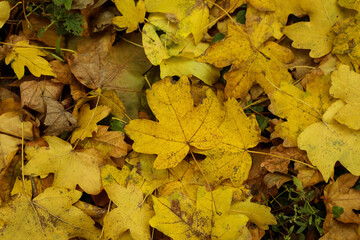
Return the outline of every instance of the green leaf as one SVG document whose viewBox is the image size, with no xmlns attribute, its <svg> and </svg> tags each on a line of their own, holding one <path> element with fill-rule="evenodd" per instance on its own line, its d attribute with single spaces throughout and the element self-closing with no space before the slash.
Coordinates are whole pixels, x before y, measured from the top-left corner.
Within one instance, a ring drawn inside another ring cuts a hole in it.
<svg viewBox="0 0 360 240">
<path fill-rule="evenodd" d="M 218 34 L 215 34 L 212 40 L 211 44 L 212 44 L 225 38 L 225 34 L 221 33 L 216 33 Z"/>
<path fill-rule="evenodd" d="M 246 20 L 246 8 L 247 6 L 248 5 L 244 4 L 239 8 L 243 8 L 237 13 L 236 17 L 236 21 L 242 24 L 245 24 Z"/>
<path fill-rule="evenodd" d="M 334 206 L 332 208 L 332 213 L 334 218 L 339 218 L 344 211 L 344 209 L 342 207 Z"/>
<path fill-rule="evenodd" d="M 300 179 L 296 177 L 293 177 L 293 181 L 297 188 L 302 192 L 304 192 L 302 183 Z"/>
<path fill-rule="evenodd" d="M 121 121 L 113 118 L 110 121 L 110 130 L 113 131 L 120 131 L 124 133 L 125 133 L 124 128 L 124 122 Z"/>
</svg>

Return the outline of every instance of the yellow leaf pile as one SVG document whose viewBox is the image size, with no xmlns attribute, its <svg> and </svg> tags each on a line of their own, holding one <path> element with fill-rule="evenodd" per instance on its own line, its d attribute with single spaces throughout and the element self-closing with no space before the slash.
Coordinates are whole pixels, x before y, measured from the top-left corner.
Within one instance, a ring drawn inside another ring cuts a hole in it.
<svg viewBox="0 0 360 240">
<path fill-rule="evenodd" d="M 31 0 L 19 2 L 0 0 L 0 129 L 0 239 L 93 239 L 176 240 L 321 239 L 360 239 L 359 195 L 360 151 L 360 0 L 189 0 L 39 1 Z"/>
</svg>

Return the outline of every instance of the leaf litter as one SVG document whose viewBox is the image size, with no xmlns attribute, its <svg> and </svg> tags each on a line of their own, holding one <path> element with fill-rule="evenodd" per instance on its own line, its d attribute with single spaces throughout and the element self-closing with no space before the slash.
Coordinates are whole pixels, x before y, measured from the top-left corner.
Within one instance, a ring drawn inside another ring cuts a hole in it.
<svg viewBox="0 0 360 240">
<path fill-rule="evenodd" d="M 359 239 L 359 205 L 360 145 L 359 130 L 360 92 L 359 41 L 357 28 L 359 3 L 345 0 L 287 1 L 238 1 L 234 0 L 198 1 L 140 0 L 84 2 L 57 1 L 39 3 L 31 1 L 16 4 L 6 1 L 0 1 L 0 59 L 4 64 L 0 65 L 0 237 L 6 239 L 225 239 L 322 239 Z M 14 21 L 23 23 L 13 28 Z"/>
</svg>

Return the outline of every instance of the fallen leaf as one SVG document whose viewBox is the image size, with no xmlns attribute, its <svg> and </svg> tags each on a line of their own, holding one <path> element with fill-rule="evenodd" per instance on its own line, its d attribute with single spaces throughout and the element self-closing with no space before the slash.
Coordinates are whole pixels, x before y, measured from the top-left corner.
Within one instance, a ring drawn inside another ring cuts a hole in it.
<svg viewBox="0 0 360 240">
<path fill-rule="evenodd" d="M 360 7 L 359 2 L 352 0 L 338 0 L 337 2 L 339 6 L 350 9 L 353 9 L 357 11 L 358 12 L 360 12 Z"/>
<path fill-rule="evenodd" d="M 126 187 L 120 185 L 115 182 L 111 184 L 106 184 L 104 187 L 110 199 L 118 206 L 104 217 L 104 233 L 105 239 L 116 239 L 127 230 L 129 229 L 133 239 L 136 240 L 150 239 L 150 232 L 149 219 L 154 215 L 150 207 L 144 200 L 142 191 L 137 186 L 130 184 Z"/>
<path fill-rule="evenodd" d="M 19 148 L 18 145 L 20 145 L 22 141 L 21 140 L 20 138 L 16 138 L 5 134 L 0 134 L 0 172 L 3 172 L 8 166 L 17 152 Z"/>
<path fill-rule="evenodd" d="M 355 223 L 359 224 L 360 220 L 359 216 L 353 210 L 360 210 L 360 191 L 351 188 L 355 184 L 359 177 L 354 176 L 350 173 L 346 173 L 338 177 L 336 181 L 328 184 L 324 190 L 324 202 L 327 210 L 327 214 L 332 216 L 332 208 L 335 206 L 340 207 L 344 209 L 344 212 L 335 220 L 345 223 Z"/>
<path fill-rule="evenodd" d="M 0 132 L 21 138 L 22 136 L 26 139 L 33 139 L 34 135 L 33 130 L 33 126 L 32 122 L 28 121 L 22 121 L 22 112 L 18 111 L 10 111 L 12 112 L 7 112 L 0 115 Z"/>
<path fill-rule="evenodd" d="M 238 214 L 242 214 L 246 215 L 249 219 L 249 222 L 251 222 L 257 225 L 260 229 L 267 230 L 269 229 L 268 225 L 276 225 L 277 223 L 276 219 L 271 213 L 271 208 L 264 205 L 261 205 L 257 203 L 251 202 L 251 197 L 246 200 L 242 202 L 235 202 L 235 203 L 231 205 L 230 212 L 232 212 Z"/>
<path fill-rule="evenodd" d="M 75 117 L 69 112 L 65 110 L 63 105 L 57 101 L 52 98 L 47 98 L 43 98 L 46 108 L 46 112 L 43 124 L 47 127 L 44 132 L 46 136 L 47 135 L 57 136 L 67 131 L 71 131 L 76 127 L 77 121 Z"/>
<path fill-rule="evenodd" d="M 204 187 L 200 187 L 197 193 L 197 198 L 196 202 L 178 192 L 174 192 L 171 196 L 157 198 L 153 196 L 155 216 L 149 220 L 151 226 L 157 229 L 175 240 L 195 239 L 250 239 L 250 234 L 246 227 L 248 217 L 242 214 L 233 214 L 230 209 L 232 197 L 232 191 L 230 188 L 213 190 L 212 194 L 206 191 Z M 212 198 L 213 194 L 214 202 Z M 216 209 L 214 207 L 215 203 Z"/>
<path fill-rule="evenodd" d="M 292 46 L 296 48 L 305 49 L 310 49 L 310 56 L 313 58 L 318 58 L 328 54 L 332 50 L 332 46 L 335 35 L 331 30 L 333 25 L 346 17 L 346 12 L 337 5 L 337 0 L 331 0 L 327 1 L 319 0 L 305 0 L 301 1 L 300 5 L 304 12 L 309 16 L 310 20 L 309 22 L 297 22 L 284 28 L 283 33 L 293 41 Z"/>
<path fill-rule="evenodd" d="M 20 101 L 21 101 L 19 97 L 14 93 L 5 88 L 1 88 L 0 86 L 0 114 L 2 114 L 6 112 L 17 111 L 19 111 L 21 107 Z"/>
<path fill-rule="evenodd" d="M 270 188 L 274 187 L 275 186 L 279 189 L 283 184 L 289 181 L 293 181 L 291 180 L 293 179 L 284 174 L 278 173 L 269 173 L 267 174 L 266 174 L 263 180 L 267 187 Z"/>
<path fill-rule="evenodd" d="M 50 173 L 54 173 L 54 181 L 52 186 L 57 187 L 66 187 L 74 190 L 77 184 L 87 193 L 97 195 L 102 189 L 100 174 L 100 166 L 104 164 L 104 161 L 96 149 L 73 150 L 70 144 L 57 137 L 49 136 L 44 136 L 44 138 L 50 147 L 26 147 L 25 151 L 28 162 L 25 167 L 24 172 L 25 175 L 47 175 Z"/>
<path fill-rule="evenodd" d="M 115 90 L 127 110 L 127 114 L 132 118 L 136 118 L 138 110 L 140 106 L 140 93 L 145 82 L 143 75 L 151 66 L 146 57 L 143 49 L 128 42 L 123 40 L 112 46 L 114 38 L 111 34 L 107 33 L 98 37 L 81 39 L 78 39 L 77 53 L 68 60 L 71 71 L 80 82 L 87 87 L 93 89 L 101 88 L 103 90 L 111 89 Z M 133 42 L 137 44 L 141 44 L 140 34 L 131 34 L 126 36 L 126 40 Z"/>
<path fill-rule="evenodd" d="M 121 28 L 127 28 L 126 33 L 129 33 L 135 31 L 138 27 L 138 23 L 142 23 L 144 22 L 145 14 L 146 14 L 145 3 L 143 0 L 136 1 L 132 0 L 114 0 L 115 4 L 118 10 L 121 12 L 122 16 L 117 16 L 112 20 L 113 24 L 114 24 Z"/>
<path fill-rule="evenodd" d="M 282 82 L 279 89 L 269 95 L 271 102 L 269 109 L 272 113 L 282 118 L 284 118 L 288 121 L 280 123 L 275 126 L 275 131 L 272 135 L 272 138 L 277 137 L 284 139 L 283 147 L 292 147 L 297 146 L 297 139 L 300 133 L 307 127 L 313 123 L 321 121 L 322 115 L 332 102 L 332 99 L 329 93 L 330 83 L 329 76 L 323 76 L 321 70 L 316 70 L 305 76 L 308 78 L 306 88 L 306 92 L 302 91 L 296 87 L 286 82 Z"/>
<path fill-rule="evenodd" d="M 344 101 L 344 105 L 334 116 L 335 120 L 342 124 L 343 124 L 352 129 L 356 130 L 360 129 L 360 114 L 353 114 L 356 112 L 360 112 L 360 74 L 350 70 L 349 66 L 345 65 L 340 65 L 337 70 L 333 71 L 331 75 L 331 84 L 330 93 L 333 97 L 338 98 Z"/>
<path fill-rule="evenodd" d="M 0 28 L 4 27 L 3 26 L 9 18 L 10 16 L 10 11 L 11 11 L 9 2 L 7 1 L 1 1 L 0 4 Z"/>
<path fill-rule="evenodd" d="M 156 169 L 153 167 L 156 157 L 155 155 L 141 154 L 135 152 L 131 152 L 126 159 L 127 162 L 134 166 L 134 167 L 127 177 L 129 183 L 136 185 L 140 188 L 145 195 L 148 195 L 155 191 L 158 188 L 163 186 L 169 182 L 174 181 L 170 177 L 168 171 L 164 169 Z"/>
<path fill-rule="evenodd" d="M 251 166 L 252 162 L 250 154 L 246 151 L 248 148 L 255 147 L 260 141 L 260 137 L 261 131 L 256 120 L 254 115 L 249 117 L 246 116 L 238 102 L 233 98 L 224 103 L 226 111 L 225 115 L 225 119 L 219 129 L 223 136 L 224 136 L 218 145 L 212 149 L 204 151 L 199 151 L 199 153 L 206 155 L 206 159 L 199 163 L 201 169 L 209 182 L 214 183 L 219 183 L 229 177 L 235 186 L 239 186 L 247 179 Z"/>
<path fill-rule="evenodd" d="M 360 45 L 359 36 L 359 14 L 354 17 L 350 17 L 337 23 L 333 26 L 333 30 L 336 35 L 333 42 L 333 47 L 332 54 L 347 54 L 353 60 L 360 64 L 360 54 L 359 43 Z"/>
<path fill-rule="evenodd" d="M 160 78 L 164 78 L 168 76 L 194 76 L 200 79 L 205 83 L 211 86 L 217 81 L 220 76 L 220 70 L 206 63 L 202 63 L 195 60 L 182 57 L 172 57 L 172 58 L 161 61 L 160 68 L 161 73 Z"/>
<path fill-rule="evenodd" d="M 203 36 L 206 32 L 208 27 L 209 19 L 209 10 L 206 3 L 202 1 L 188 0 L 181 0 L 175 2 L 171 0 L 145 0 L 146 8 L 147 12 L 153 13 L 156 12 L 165 13 L 169 21 L 173 22 L 178 23 L 178 28 L 176 36 L 181 39 L 185 39 L 189 34 L 193 35 L 195 44 L 199 43 Z"/>
<path fill-rule="evenodd" d="M 324 227 L 325 233 L 320 239 L 323 240 L 332 240 L 336 239 L 351 240 L 358 240 L 359 238 L 358 229 L 358 225 L 356 224 L 345 224 L 340 222 L 336 220 L 331 217 L 329 219 L 328 216 L 325 220 L 323 227 Z"/>
<path fill-rule="evenodd" d="M 115 131 L 108 131 L 109 126 L 98 125 L 98 132 L 94 133 L 92 138 L 85 139 L 85 140 L 79 143 L 79 145 L 85 148 L 94 148 L 98 150 L 104 158 L 114 157 L 119 158 L 127 155 L 128 150 L 132 147 L 125 142 L 124 141 L 124 137 L 125 137 L 123 132 Z"/>
<path fill-rule="evenodd" d="M 43 98 L 50 98 L 57 101 L 60 97 L 64 86 L 62 83 L 58 83 L 48 80 L 39 81 L 33 80 L 25 81 L 20 84 L 20 88 L 21 102 L 22 106 L 27 106 L 32 109 L 40 113 L 45 113 L 46 109 L 46 104 Z"/>
<path fill-rule="evenodd" d="M 305 150 L 311 163 L 319 169 L 325 181 L 327 181 L 333 173 L 335 163 L 338 161 L 351 173 L 355 175 L 360 175 L 360 167 L 357 160 L 360 156 L 360 131 L 355 131 L 337 123 L 333 118 L 336 113 L 344 106 L 340 100 L 331 105 L 323 115 L 323 122 L 316 122 L 306 128 L 298 137 L 298 145 L 300 149 Z"/>
<path fill-rule="evenodd" d="M 287 148 L 283 148 L 283 144 L 270 148 L 270 154 L 272 154 L 272 156 L 267 156 L 265 157 L 265 161 L 261 163 L 261 167 L 265 167 L 268 171 L 272 173 L 277 172 L 287 174 L 288 172 L 288 166 L 290 162 L 290 159 L 296 159 L 294 160 L 304 161 L 307 159 L 306 154 L 304 151 L 302 151 L 296 147 Z M 278 158 L 273 155 L 277 155 L 281 157 L 283 158 Z M 286 158 L 288 159 L 283 159 Z"/>
<path fill-rule="evenodd" d="M 228 33 L 226 38 L 211 45 L 201 57 L 197 58 L 197 60 L 210 63 L 216 67 L 220 68 L 232 65 L 230 71 L 225 74 L 224 78 L 227 82 L 225 89 L 225 96 L 228 98 L 232 97 L 237 98 L 244 98 L 252 86 L 257 82 L 267 94 L 275 90 L 281 81 L 286 81 L 291 82 L 292 78 L 284 64 L 293 61 L 294 57 L 290 50 L 273 42 L 269 42 L 259 49 L 255 49 L 244 30 L 243 26 L 228 23 Z"/>
<path fill-rule="evenodd" d="M 284 1 L 278 0 L 269 2 L 265 1 L 252 1 L 250 0 L 247 6 L 246 17 L 246 26 L 245 30 L 249 35 L 251 39 L 253 44 L 257 47 L 261 46 L 261 45 L 272 36 L 279 40 L 283 36 L 282 29 L 287 23 L 289 15 L 292 14 L 298 16 L 304 11 L 300 7 L 300 2 L 296 0 Z"/>
<path fill-rule="evenodd" d="M 73 143 L 78 140 L 83 140 L 87 137 L 92 137 L 92 133 L 98 131 L 97 122 L 98 122 L 104 118 L 109 114 L 111 110 L 109 107 L 105 106 L 99 105 L 94 108 L 90 110 L 90 105 L 88 104 L 84 104 L 80 109 L 79 115 L 77 120 L 78 122 L 78 126 L 73 132 L 71 137 L 70 142 Z"/>
<path fill-rule="evenodd" d="M 112 109 L 110 113 L 116 117 L 121 119 L 125 117 L 126 113 L 126 109 L 114 90 L 104 90 L 106 91 L 102 91 L 101 94 L 97 95 L 100 97 L 99 101 L 99 105 L 102 105 L 107 106 Z M 96 96 L 97 92 L 96 90 L 94 95 Z"/>
<path fill-rule="evenodd" d="M 11 63 L 11 67 L 12 67 L 18 79 L 21 79 L 24 75 L 24 71 L 25 65 L 33 75 L 37 77 L 44 75 L 54 76 L 50 63 L 40 56 L 46 56 L 47 54 L 39 49 L 37 46 L 30 45 L 26 39 L 25 41 L 19 41 L 14 44 L 11 51 L 8 52 L 5 59 L 5 62 L 7 65 Z"/>
<path fill-rule="evenodd" d="M 71 205 L 80 199 L 81 195 L 80 191 L 61 188 L 47 188 L 44 192 L 40 194 L 31 201 L 23 193 L 16 196 L 8 203 L 0 205 L 0 220 L 5 223 L 1 226 L 0 237 L 4 239 L 23 239 L 34 240 L 47 238 L 65 240 L 75 237 L 80 237 L 88 239 L 98 239 L 101 231 L 94 226 L 94 222 L 90 217 L 80 210 Z"/>
<path fill-rule="evenodd" d="M 207 97 L 200 106 L 194 107 L 194 103 L 191 97 L 189 80 L 183 76 L 178 82 L 173 83 L 170 78 L 166 78 L 154 84 L 151 90 L 147 90 L 147 99 L 149 105 L 159 122 L 142 119 L 132 120 L 125 128 L 125 132 L 134 140 L 133 149 L 138 152 L 149 154 L 158 154 L 157 158 L 154 163 L 154 167 L 161 169 L 174 167 L 185 158 L 192 146 L 198 149 L 209 149 L 215 147 L 221 138 L 218 128 L 223 121 L 224 113 L 220 106 L 220 104 L 211 90 L 207 90 Z"/>
</svg>

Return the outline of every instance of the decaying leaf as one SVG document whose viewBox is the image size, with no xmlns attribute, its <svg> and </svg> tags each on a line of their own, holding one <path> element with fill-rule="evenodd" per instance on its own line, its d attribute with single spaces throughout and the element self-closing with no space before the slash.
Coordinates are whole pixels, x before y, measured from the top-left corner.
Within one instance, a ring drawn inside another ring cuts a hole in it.
<svg viewBox="0 0 360 240">
<path fill-rule="evenodd" d="M 143 49 L 126 41 L 122 41 L 113 46 L 114 36 L 108 33 L 98 37 L 92 38 L 78 39 L 77 46 L 78 44 L 77 52 L 68 60 L 71 71 L 80 82 L 87 87 L 93 89 L 100 88 L 104 90 L 109 89 L 115 90 L 126 108 L 128 115 L 132 118 L 136 117 L 140 102 L 139 98 L 141 90 L 145 82 L 143 75 L 151 66 L 146 57 Z M 133 42 L 137 44 L 141 44 L 140 34 L 131 34 L 126 36 L 126 40 Z"/>
<path fill-rule="evenodd" d="M 47 188 L 44 192 L 40 194 L 31 201 L 23 193 L 16 196 L 8 203 L 0 206 L 0 223 L 3 222 L 3 225 L 0 224 L 0 237 L 4 239 L 27 239 L 31 240 L 44 239 L 52 239 L 67 240 L 74 237 L 80 237 L 88 239 L 99 239 L 100 234 L 100 230 L 94 226 L 94 221 L 87 215 L 76 207 L 72 206 L 81 196 L 81 192 L 76 190 L 72 190 L 64 188 Z"/>
<path fill-rule="evenodd" d="M 351 188 L 356 182 L 359 177 L 354 176 L 348 173 L 342 175 L 338 177 L 336 181 L 327 185 L 324 190 L 324 197 L 325 197 L 324 201 L 327 211 L 328 215 L 332 216 L 332 208 L 336 206 L 344 209 L 344 211 L 337 220 L 344 223 L 355 223 L 359 224 L 360 220 L 359 216 L 353 210 L 360 210 L 360 191 Z"/>
<path fill-rule="evenodd" d="M 64 85 L 62 84 L 47 80 L 39 81 L 33 80 L 25 81 L 20 84 L 21 104 L 39 112 L 40 113 L 45 113 L 46 109 L 46 104 L 44 98 L 50 98 L 56 101 L 60 98 Z"/>
<path fill-rule="evenodd" d="M 149 154 L 157 154 L 158 156 L 154 163 L 154 167 L 161 169 L 173 167 L 183 160 L 192 146 L 198 149 L 209 149 L 215 147 L 217 143 L 221 140 L 221 134 L 217 131 L 223 120 L 224 114 L 217 99 L 211 90 L 207 90 L 207 97 L 200 106 L 194 107 L 194 103 L 191 96 L 189 80 L 184 76 L 177 82 L 172 82 L 171 78 L 166 78 L 153 85 L 151 90 L 147 91 L 148 104 L 159 121 L 160 122 L 156 122 L 144 119 L 132 120 L 125 128 L 126 133 L 134 140 L 133 149 L 138 152 Z"/>
<path fill-rule="evenodd" d="M 7 112 L 0 115 L 0 132 L 21 138 L 22 136 L 26 139 L 33 139 L 34 135 L 33 130 L 33 126 L 32 122 L 28 121 L 22 121 L 22 112 L 18 111 L 10 111 L 12 112 Z"/>
<path fill-rule="evenodd" d="M 124 137 L 125 137 L 123 132 L 115 131 L 108 131 L 109 126 L 98 125 L 98 129 L 97 133 L 93 133 L 93 137 L 86 139 L 79 144 L 85 148 L 94 148 L 98 150 L 104 158 L 112 157 L 119 158 L 127 155 L 127 152 L 132 148 L 124 141 Z"/>
<path fill-rule="evenodd" d="M 104 164 L 104 161 L 96 149 L 73 150 L 71 145 L 67 142 L 64 141 L 59 138 L 51 136 L 45 136 L 44 138 L 50 147 L 41 147 L 37 146 L 33 147 L 26 147 L 26 156 L 29 162 L 25 165 L 24 173 L 27 175 L 47 175 L 50 173 L 54 173 L 54 181 L 52 186 L 57 187 L 66 187 L 74 190 L 77 184 L 86 192 L 90 194 L 97 194 L 101 191 L 100 166 Z"/>
<path fill-rule="evenodd" d="M 30 45 L 28 41 L 18 41 L 13 47 L 11 51 L 6 55 L 5 62 L 7 65 L 11 63 L 11 67 L 13 68 L 16 75 L 19 80 L 24 76 L 25 65 L 33 75 L 37 77 L 44 75 L 54 76 L 50 63 L 40 56 L 45 56 L 47 55 L 36 46 Z"/>
</svg>

